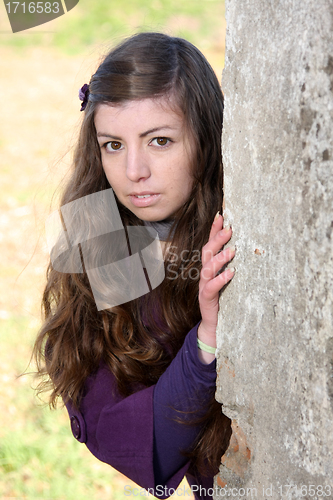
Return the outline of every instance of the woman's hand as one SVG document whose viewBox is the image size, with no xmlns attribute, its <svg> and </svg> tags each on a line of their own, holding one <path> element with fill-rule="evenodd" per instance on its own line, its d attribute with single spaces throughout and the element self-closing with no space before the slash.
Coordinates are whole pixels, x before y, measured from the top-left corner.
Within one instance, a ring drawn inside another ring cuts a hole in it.
<svg viewBox="0 0 333 500">
<path fill-rule="evenodd" d="M 217 214 L 212 225 L 208 241 L 202 250 L 202 267 L 199 284 L 199 303 L 202 320 L 199 326 L 198 333 L 198 338 L 209 346 L 216 347 L 216 330 L 218 318 L 219 302 L 219 292 L 224 285 L 231 280 L 234 275 L 234 269 L 230 268 L 217 275 L 218 271 L 228 263 L 235 256 L 235 247 L 230 247 L 220 252 L 221 249 L 230 239 L 233 233 L 229 225 L 223 229 L 223 217 Z M 214 359 L 214 355 L 207 353 L 203 351 L 199 351 L 204 361 L 209 362 Z"/>
</svg>

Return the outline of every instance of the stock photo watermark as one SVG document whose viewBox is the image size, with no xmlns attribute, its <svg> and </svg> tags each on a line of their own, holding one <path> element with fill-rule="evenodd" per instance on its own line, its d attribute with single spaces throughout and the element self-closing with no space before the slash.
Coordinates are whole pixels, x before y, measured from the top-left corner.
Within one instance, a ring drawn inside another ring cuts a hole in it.
<svg viewBox="0 0 333 500">
<path fill-rule="evenodd" d="M 46 23 L 55 19 L 65 14 L 74 8 L 79 2 L 79 0 L 68 0 L 46 1 L 8 1 L 4 0 L 4 3 L 8 17 L 13 33 L 21 32 Z"/>
<path fill-rule="evenodd" d="M 129 497 L 153 497 L 157 498 L 162 497 L 176 498 L 178 497 L 182 498 L 191 497 L 195 494 L 204 497 L 218 495 L 223 497 L 240 498 L 255 498 L 258 494 L 257 488 L 222 488 L 218 486 L 207 488 L 200 485 L 193 485 L 189 486 L 184 484 L 175 488 L 171 488 L 167 486 L 157 485 L 156 488 L 150 488 L 146 489 L 138 487 L 133 487 L 127 484 L 124 488 L 124 496 Z"/>
<path fill-rule="evenodd" d="M 227 485 L 223 487 L 215 486 L 210 488 L 206 488 L 200 485 L 195 485 L 189 486 L 183 485 L 176 488 L 170 488 L 166 486 L 159 485 L 154 488 L 145 489 L 128 485 L 124 486 L 124 496 L 129 497 L 153 497 L 157 498 L 166 496 L 171 498 L 180 497 L 190 497 L 195 494 L 202 496 L 215 496 L 224 498 L 247 499 L 260 497 L 269 498 L 277 497 L 281 499 L 286 498 L 291 498 L 291 494 L 295 498 L 305 498 L 332 497 L 333 489 L 332 485 L 307 485 L 303 484 L 299 485 L 292 484 L 282 485 L 273 485 L 272 483 L 268 485 L 263 485 L 259 488 L 255 487 L 228 487 Z"/>
<path fill-rule="evenodd" d="M 142 226 L 127 226 L 125 232 L 112 188 L 88 195 L 62 206 L 60 210 L 50 214 L 45 225 L 47 242 L 52 265 L 55 270 L 62 273 L 82 273 L 86 271 L 98 311 L 122 304 L 140 297 L 148 293 L 155 288 L 164 280 L 165 274 L 163 255 L 161 246 L 157 231 L 150 227 Z"/>
<path fill-rule="evenodd" d="M 145 295 L 161 284 L 164 279 L 198 280 L 204 272 L 201 268 L 201 253 L 198 249 L 191 252 L 183 249 L 178 255 L 176 246 L 170 246 L 167 251 L 166 266 L 167 274 L 165 270 L 162 248 L 156 229 L 146 226 L 127 226 L 125 232 L 117 205 L 113 190 L 109 189 L 88 195 L 62 206 L 60 210 L 54 212 L 48 217 L 45 225 L 47 242 L 52 265 L 55 270 L 62 273 L 82 273 L 86 271 L 98 311 L 120 305 Z"/>
<path fill-rule="evenodd" d="M 59 211 L 52 212 L 45 222 L 47 243 L 52 265 L 55 270 L 62 273 L 82 273 L 86 272 L 98 310 L 101 310 L 120 305 L 145 295 L 161 284 L 164 279 L 199 280 L 200 276 L 205 277 L 201 262 L 201 254 L 200 250 L 177 252 L 177 246 L 167 246 L 165 269 L 161 244 L 157 231 L 151 226 L 127 226 L 125 231 L 120 215 L 113 190 L 111 188 L 88 195 L 62 206 Z M 206 251 L 206 257 L 212 258 L 215 254 L 208 256 Z M 221 253 L 222 261 L 226 257 Z M 233 251 L 225 248 L 224 252 Z M 217 274 L 223 271 L 223 267 Z"/>
</svg>

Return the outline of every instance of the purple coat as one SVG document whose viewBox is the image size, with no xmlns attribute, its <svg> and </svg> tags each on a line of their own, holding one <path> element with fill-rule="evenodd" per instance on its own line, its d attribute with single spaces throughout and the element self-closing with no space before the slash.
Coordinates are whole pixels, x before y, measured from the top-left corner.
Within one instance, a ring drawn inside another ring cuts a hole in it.
<svg viewBox="0 0 333 500">
<path fill-rule="evenodd" d="M 66 404 L 70 418 L 73 435 L 80 442 L 85 444 L 94 456 L 110 465 L 158 498 L 165 499 L 172 495 L 185 475 L 197 499 L 207 500 L 212 498 L 213 477 L 218 471 L 212 471 L 211 477 L 205 478 L 193 474 L 190 461 L 182 455 L 180 450 L 189 448 L 194 442 L 201 427 L 176 422 L 174 417 L 179 415 L 175 410 L 199 409 L 199 414 L 205 411 L 205 405 L 214 394 L 216 375 L 216 362 L 206 365 L 199 361 L 197 343 L 197 324 L 187 335 L 180 351 L 155 385 L 141 390 L 125 398 L 119 395 L 114 376 L 105 364 L 101 364 L 97 372 L 88 377 L 79 410 L 75 410 L 70 403 Z"/>
</svg>

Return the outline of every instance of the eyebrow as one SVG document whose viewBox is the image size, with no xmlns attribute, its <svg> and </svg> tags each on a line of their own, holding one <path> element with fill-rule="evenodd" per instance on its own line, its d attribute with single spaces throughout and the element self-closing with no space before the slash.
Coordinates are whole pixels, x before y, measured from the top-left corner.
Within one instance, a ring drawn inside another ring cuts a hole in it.
<svg viewBox="0 0 333 500">
<path fill-rule="evenodd" d="M 175 130 L 175 127 L 172 127 L 168 125 L 163 126 L 155 127 L 144 132 L 139 135 L 140 138 L 146 137 L 146 136 L 156 132 L 160 130 L 166 129 L 171 130 Z M 123 139 L 122 138 L 102 132 L 98 132 L 97 135 L 97 137 L 106 137 L 121 141 Z"/>
</svg>

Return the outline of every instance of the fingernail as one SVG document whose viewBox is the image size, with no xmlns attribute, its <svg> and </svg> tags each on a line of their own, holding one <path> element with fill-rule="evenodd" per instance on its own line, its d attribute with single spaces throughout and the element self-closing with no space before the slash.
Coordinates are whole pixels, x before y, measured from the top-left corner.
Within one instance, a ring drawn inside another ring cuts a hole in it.
<svg viewBox="0 0 333 500">
<path fill-rule="evenodd" d="M 214 221 L 218 220 L 218 219 L 220 216 L 220 212 L 218 211 L 215 216 Z"/>
<path fill-rule="evenodd" d="M 227 231 L 230 229 L 230 225 L 228 225 L 224 227 L 224 230 Z"/>
<path fill-rule="evenodd" d="M 235 273 L 236 269 L 237 268 L 231 267 L 233 268 L 229 268 L 229 272 L 230 271 L 233 273 Z"/>
<path fill-rule="evenodd" d="M 235 246 L 231 246 L 230 248 L 229 246 L 229 250 L 233 252 L 235 252 L 236 248 Z"/>
</svg>

